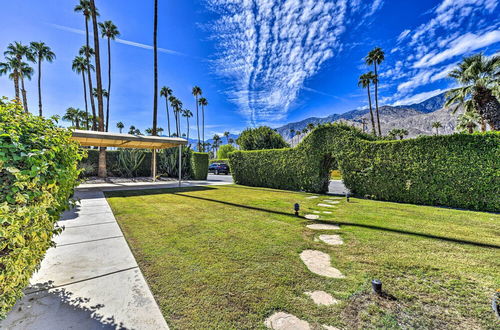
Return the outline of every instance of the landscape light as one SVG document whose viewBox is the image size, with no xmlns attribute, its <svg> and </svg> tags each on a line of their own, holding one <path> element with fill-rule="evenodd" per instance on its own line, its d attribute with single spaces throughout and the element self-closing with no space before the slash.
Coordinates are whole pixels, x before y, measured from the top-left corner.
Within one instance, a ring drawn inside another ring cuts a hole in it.
<svg viewBox="0 0 500 330">
<path fill-rule="evenodd" d="M 349 200 L 350 196 L 348 192 L 346 192 L 346 193 L 346 201 L 349 202 L 350 198 Z"/>
<path fill-rule="evenodd" d="M 297 216 L 299 215 L 300 205 L 297 203 L 295 203 L 294 207 L 296 217 Z"/>
<path fill-rule="evenodd" d="M 380 295 L 382 292 L 382 282 L 380 280 L 376 279 L 375 279 L 371 281 L 372 285 L 373 292 Z"/>
</svg>

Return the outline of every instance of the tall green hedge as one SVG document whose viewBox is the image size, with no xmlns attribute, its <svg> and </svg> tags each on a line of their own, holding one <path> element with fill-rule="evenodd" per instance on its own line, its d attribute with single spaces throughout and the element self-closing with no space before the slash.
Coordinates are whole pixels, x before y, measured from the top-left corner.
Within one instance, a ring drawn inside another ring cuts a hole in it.
<svg viewBox="0 0 500 330">
<path fill-rule="evenodd" d="M 382 200 L 432 205 L 437 205 L 491 211 L 500 211 L 500 133 L 457 134 L 444 136 L 427 136 L 399 141 L 377 141 L 372 137 L 347 126 L 334 124 L 321 126 L 308 135 L 296 148 L 254 151 L 237 151 L 230 154 L 230 164 L 235 182 L 239 184 L 322 193 L 328 191 L 329 171 L 337 166 L 341 171 L 345 185 L 354 195 Z"/>
<path fill-rule="evenodd" d="M 70 206 L 69 198 L 78 182 L 79 170 L 77 166 L 79 160 L 83 157 L 84 151 L 70 139 L 71 133 L 67 130 L 59 128 L 51 121 L 24 112 L 18 104 L 0 100 L 0 270 L 0 319 L 4 316 L 21 296 L 23 288 L 27 286 L 32 273 L 37 270 L 48 248 L 52 246 L 52 236 L 60 232 L 55 224 L 59 219 L 60 213 Z"/>
<path fill-rule="evenodd" d="M 194 152 L 193 151 L 191 160 L 192 166 L 193 179 L 196 180 L 207 180 L 209 161 L 209 157 L 208 153 L 198 152 Z"/>
</svg>

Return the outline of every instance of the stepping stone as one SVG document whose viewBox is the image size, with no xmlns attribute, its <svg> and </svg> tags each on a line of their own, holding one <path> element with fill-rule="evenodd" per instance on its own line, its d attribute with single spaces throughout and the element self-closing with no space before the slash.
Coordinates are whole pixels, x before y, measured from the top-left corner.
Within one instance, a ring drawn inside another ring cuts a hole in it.
<svg viewBox="0 0 500 330">
<path fill-rule="evenodd" d="M 320 197 L 318 196 L 308 196 L 310 197 L 306 197 L 306 199 L 315 199 Z"/>
<path fill-rule="evenodd" d="M 301 320 L 294 315 L 283 312 L 276 312 L 264 321 L 267 328 L 277 330 L 310 330 L 311 328 L 308 322 Z"/>
<path fill-rule="evenodd" d="M 326 325 L 322 325 L 323 328 L 327 330 L 340 330 L 339 328 L 332 326 Z"/>
<path fill-rule="evenodd" d="M 315 220 L 319 219 L 319 215 L 313 214 L 309 214 L 305 215 L 305 218 L 311 220 Z"/>
<path fill-rule="evenodd" d="M 344 198 L 342 197 L 331 197 L 331 199 L 337 200 L 341 200 Z"/>
<path fill-rule="evenodd" d="M 328 214 L 332 214 L 332 212 L 328 211 L 324 211 L 321 213 Z"/>
<path fill-rule="evenodd" d="M 343 241 L 340 235 L 319 235 L 319 237 L 314 241 L 321 241 L 328 245 L 342 245 L 343 243 Z"/>
<path fill-rule="evenodd" d="M 336 207 L 330 204 L 319 203 L 318 205 L 317 203 L 317 206 L 324 207 L 329 207 L 331 208 Z"/>
<path fill-rule="evenodd" d="M 341 202 L 338 201 L 328 200 L 324 200 L 322 201 L 330 204 L 338 204 Z"/>
<path fill-rule="evenodd" d="M 307 228 L 315 230 L 338 230 L 341 228 L 337 225 L 331 224 L 311 224 L 306 226 Z"/>
<path fill-rule="evenodd" d="M 310 271 L 318 275 L 319 275 L 331 278 L 343 278 L 345 277 L 338 269 L 331 267 L 331 259 L 329 255 L 323 252 L 315 250 L 304 250 L 300 255 L 301 259 Z"/>
<path fill-rule="evenodd" d="M 319 211 L 313 211 L 313 213 L 318 214 L 322 212 Z"/>
<path fill-rule="evenodd" d="M 336 304 L 339 302 L 328 293 L 323 291 L 314 291 L 312 292 L 306 292 L 304 293 L 312 299 L 316 305 L 320 306 L 322 305 L 327 306 L 331 305 Z"/>
</svg>

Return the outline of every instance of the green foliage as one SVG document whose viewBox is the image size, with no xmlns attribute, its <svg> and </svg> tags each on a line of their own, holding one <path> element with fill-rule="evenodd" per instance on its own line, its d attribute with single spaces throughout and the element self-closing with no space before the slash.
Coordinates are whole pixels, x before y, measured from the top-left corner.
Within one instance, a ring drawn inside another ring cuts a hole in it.
<svg viewBox="0 0 500 330">
<path fill-rule="evenodd" d="M 243 131 L 237 139 L 236 142 L 242 150 L 252 150 L 273 149 L 277 149 L 289 147 L 289 145 L 282 137 L 282 136 L 268 126 L 261 126 L 257 128 L 248 128 Z"/>
<path fill-rule="evenodd" d="M 137 176 L 138 171 L 145 158 L 144 152 L 140 149 L 123 148 L 118 150 L 118 170 L 121 174 L 121 176 L 126 177 L 133 177 Z"/>
<path fill-rule="evenodd" d="M 0 319 L 4 316 L 21 296 L 23 288 L 28 284 L 32 273 L 38 269 L 47 249 L 53 245 L 51 238 L 62 230 L 55 225 L 59 219 L 60 213 L 70 206 L 69 198 L 78 182 L 79 169 L 76 164 L 82 159 L 84 152 L 71 138 L 71 132 L 57 127 L 53 121 L 24 112 L 19 105 L 3 100 L 0 104 L 0 271 Z"/>
<path fill-rule="evenodd" d="M 192 155 L 191 162 L 193 177 L 194 180 L 207 180 L 209 161 L 209 157 L 208 153 L 198 152 L 193 152 Z"/>
<path fill-rule="evenodd" d="M 177 147 L 171 148 L 162 150 L 158 155 L 158 173 L 165 176 L 170 177 L 178 178 L 178 169 L 179 151 Z M 188 179 L 192 177 L 192 172 L 193 172 L 191 164 L 192 164 L 191 160 L 193 153 L 189 146 L 183 146 L 182 148 L 181 171 L 183 179 Z"/>
<path fill-rule="evenodd" d="M 237 150 L 234 146 L 230 144 L 226 144 L 219 147 L 217 154 L 217 158 L 220 159 L 227 159 L 229 153 L 234 151 Z"/>
<path fill-rule="evenodd" d="M 229 156 L 233 177 L 238 184 L 293 190 L 316 192 L 326 192 L 328 188 L 330 170 L 335 168 L 335 160 L 342 173 L 342 177 L 347 188 L 355 195 L 383 200 L 421 204 L 447 206 L 489 211 L 500 211 L 500 133 L 496 132 L 483 134 L 459 134 L 443 136 L 427 136 L 399 141 L 374 141 L 373 137 L 347 126 L 334 124 L 319 127 L 306 137 L 296 148 L 288 149 L 253 151 L 235 151 Z"/>
</svg>

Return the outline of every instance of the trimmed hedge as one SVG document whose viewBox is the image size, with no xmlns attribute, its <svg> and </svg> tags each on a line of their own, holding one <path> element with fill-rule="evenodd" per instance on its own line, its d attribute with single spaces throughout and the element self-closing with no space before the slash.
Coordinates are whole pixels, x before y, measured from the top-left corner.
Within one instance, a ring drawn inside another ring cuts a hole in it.
<svg viewBox="0 0 500 330">
<path fill-rule="evenodd" d="M 53 246 L 52 235 L 60 233 L 61 229 L 55 225 L 62 211 L 70 207 L 69 199 L 78 183 L 79 170 L 77 166 L 84 153 L 77 143 L 71 140 L 71 132 L 57 127 L 53 121 L 25 113 L 18 104 L 0 100 L 0 263 L 0 318 L 3 318 L 22 295 L 22 291 L 29 283 L 29 279 L 38 268 L 48 248 Z"/>
<path fill-rule="evenodd" d="M 345 186 L 355 195 L 382 200 L 421 204 L 446 206 L 489 211 L 500 211 L 500 133 L 457 134 L 444 136 L 425 136 L 414 139 L 391 141 L 377 141 L 372 137 L 346 125 L 332 124 L 318 127 L 312 132 L 295 148 L 253 151 L 236 151 L 229 155 L 233 176 L 237 184 L 323 193 L 328 190 L 330 170 L 338 167 L 341 171 Z"/>
<path fill-rule="evenodd" d="M 192 175 L 193 180 L 206 180 L 208 175 L 209 157 L 208 153 L 198 152 L 193 152 L 191 157 Z"/>
<path fill-rule="evenodd" d="M 95 149 L 88 149 L 88 157 L 81 162 L 81 166 L 85 170 L 83 174 L 88 177 L 93 176 L 97 176 L 98 168 L 98 160 L 99 150 Z M 119 150 L 106 150 L 106 163 L 107 167 L 108 175 L 115 176 L 120 176 L 121 172 L 119 169 Z M 136 172 L 136 176 L 151 176 L 151 164 L 152 154 L 150 150 L 144 149 L 143 151 L 145 156 L 144 160 L 139 167 Z"/>
</svg>

